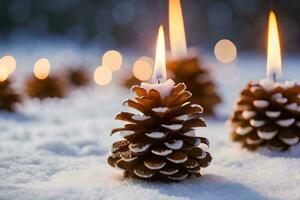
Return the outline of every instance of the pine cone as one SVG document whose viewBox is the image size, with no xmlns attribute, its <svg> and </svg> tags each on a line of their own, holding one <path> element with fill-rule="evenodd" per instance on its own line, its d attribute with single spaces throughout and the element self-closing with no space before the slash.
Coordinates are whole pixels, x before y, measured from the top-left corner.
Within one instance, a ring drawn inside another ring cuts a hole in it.
<svg viewBox="0 0 300 200">
<path fill-rule="evenodd" d="M 135 114 L 124 112 L 118 113 L 115 119 L 130 122 L 122 128 L 113 129 L 112 134 L 119 132 L 124 136 L 123 140 L 116 142 L 112 146 L 112 155 L 108 158 L 108 162 L 111 166 L 123 169 L 125 177 L 139 178 L 154 181 L 177 181 L 182 180 L 193 175 L 201 176 L 200 169 L 208 166 L 212 159 L 210 154 L 199 147 L 200 143 L 208 145 L 208 139 L 195 136 L 195 127 L 206 127 L 205 121 L 200 116 L 203 110 L 201 106 L 188 102 L 192 94 L 186 90 L 186 86 L 182 83 L 175 85 L 171 95 L 161 100 L 159 91 L 152 89 L 148 92 L 144 89 L 136 85 L 132 89 L 136 94 L 135 100 L 126 100 L 123 105 L 130 106 L 143 114 Z"/>
<path fill-rule="evenodd" d="M 200 66 L 197 58 L 192 58 L 191 59 L 169 62 L 167 66 L 170 73 L 173 74 L 173 78 L 176 83 L 184 82 L 186 84 L 187 88 L 193 95 L 191 99 L 191 102 L 199 104 L 204 108 L 204 115 L 215 115 L 214 107 L 221 102 L 221 99 L 217 93 L 215 84 L 210 76 L 210 72 L 205 68 Z"/>
<path fill-rule="evenodd" d="M 250 82 L 247 86 L 241 93 L 241 96 L 237 103 L 235 111 L 231 119 L 231 123 L 233 127 L 232 138 L 235 141 L 241 142 L 243 146 L 249 149 L 254 150 L 260 147 L 266 146 L 273 150 L 281 151 L 288 150 L 291 146 L 295 145 L 299 142 L 300 132 L 300 86 L 296 84 L 291 84 L 288 86 L 282 86 L 278 85 L 270 89 L 267 89 L 260 84 Z"/>
<path fill-rule="evenodd" d="M 81 68 L 72 69 L 68 69 L 67 74 L 67 78 L 71 85 L 76 87 L 80 87 L 85 86 L 89 84 L 89 74 L 86 70 L 81 67 Z"/>
<path fill-rule="evenodd" d="M 63 98 L 65 95 L 65 90 L 66 92 L 65 86 L 66 84 L 59 78 L 54 76 L 50 76 L 45 79 L 41 80 L 34 77 L 32 77 L 27 80 L 26 89 L 28 95 L 33 98 L 39 98 L 41 99 L 55 97 L 59 98 Z"/>
<path fill-rule="evenodd" d="M 11 83 L 8 79 L 0 83 L 0 110 L 4 110 L 10 112 L 15 112 L 16 108 L 16 105 L 21 102 L 21 96 L 15 92 L 15 90 L 11 87 Z"/>
</svg>

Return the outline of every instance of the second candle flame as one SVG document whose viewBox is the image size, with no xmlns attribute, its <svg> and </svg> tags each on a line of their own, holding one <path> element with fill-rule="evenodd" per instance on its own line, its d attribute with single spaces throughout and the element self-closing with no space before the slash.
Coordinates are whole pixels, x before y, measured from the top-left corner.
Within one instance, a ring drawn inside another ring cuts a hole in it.
<svg viewBox="0 0 300 200">
<path fill-rule="evenodd" d="M 268 35 L 267 55 L 267 77 L 270 79 L 275 79 L 276 76 L 280 76 L 281 74 L 282 63 L 281 58 L 281 52 L 279 35 L 276 17 L 274 11 L 271 11 L 269 15 Z"/>
<path fill-rule="evenodd" d="M 159 27 L 158 36 L 156 48 L 156 52 L 155 65 L 154 70 L 152 76 L 152 83 L 160 83 L 166 81 L 166 60 L 165 49 L 165 45 L 164 30 L 162 25 Z"/>
<path fill-rule="evenodd" d="M 184 22 L 181 5 L 180 0 L 169 0 L 169 22 L 170 42 L 172 55 L 175 59 L 179 59 L 186 56 L 187 54 L 187 48 L 185 30 L 184 26 Z"/>
</svg>

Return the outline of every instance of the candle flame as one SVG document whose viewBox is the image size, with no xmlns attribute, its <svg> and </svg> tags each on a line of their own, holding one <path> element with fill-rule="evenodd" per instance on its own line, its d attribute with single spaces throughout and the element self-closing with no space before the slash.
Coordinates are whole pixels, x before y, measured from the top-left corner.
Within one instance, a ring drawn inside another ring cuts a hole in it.
<svg viewBox="0 0 300 200">
<path fill-rule="evenodd" d="M 185 34 L 184 23 L 181 5 L 180 0 L 169 0 L 169 24 L 170 40 L 171 50 L 173 57 L 178 59 L 179 58 L 185 57 L 187 54 L 187 49 L 186 38 Z"/>
<path fill-rule="evenodd" d="M 281 56 L 281 51 L 280 44 L 279 35 L 276 17 L 274 11 L 271 11 L 269 15 L 268 35 L 267 60 L 267 77 L 270 78 L 275 78 L 277 74 L 278 76 L 281 75 L 281 69 L 282 65 Z"/>
<path fill-rule="evenodd" d="M 164 30 L 162 25 L 159 27 L 158 36 L 156 48 L 156 56 L 154 70 L 152 76 L 152 82 L 155 83 L 160 82 L 164 82 L 166 79 L 166 60 L 165 49 L 165 45 Z"/>
<path fill-rule="evenodd" d="M 35 77 L 41 80 L 42 80 L 47 78 L 50 72 L 51 66 L 49 60 L 45 58 L 40 58 L 42 59 L 37 60 L 34 65 L 34 73 Z"/>
</svg>

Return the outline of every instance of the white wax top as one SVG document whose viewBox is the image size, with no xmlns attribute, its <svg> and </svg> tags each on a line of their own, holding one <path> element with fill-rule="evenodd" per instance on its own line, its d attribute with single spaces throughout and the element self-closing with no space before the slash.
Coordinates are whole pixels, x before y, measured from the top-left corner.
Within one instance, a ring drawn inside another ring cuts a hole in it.
<svg viewBox="0 0 300 200">
<path fill-rule="evenodd" d="M 149 90 L 153 89 L 157 90 L 160 94 L 161 98 L 164 98 L 170 95 L 174 87 L 175 83 L 172 79 L 168 79 L 168 80 L 162 83 L 149 83 L 143 82 L 141 83 L 141 87 L 145 89 L 147 91 L 151 91 Z"/>
<path fill-rule="evenodd" d="M 259 81 L 259 85 L 261 86 L 268 91 L 269 91 L 278 86 L 282 86 L 281 87 L 286 89 L 287 88 L 293 87 L 293 86 L 297 85 L 297 82 L 296 81 L 292 81 L 278 82 L 274 82 L 273 80 L 267 79 L 262 79 Z"/>
</svg>

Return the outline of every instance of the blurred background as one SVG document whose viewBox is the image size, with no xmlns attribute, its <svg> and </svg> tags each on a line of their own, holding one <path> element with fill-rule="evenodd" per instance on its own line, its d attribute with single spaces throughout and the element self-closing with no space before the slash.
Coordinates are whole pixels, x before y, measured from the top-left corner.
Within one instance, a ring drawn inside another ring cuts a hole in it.
<svg viewBox="0 0 300 200">
<path fill-rule="evenodd" d="M 21 43 L 33 38 L 43 40 L 45 39 L 58 38 L 78 44 L 91 44 L 105 48 L 124 48 L 137 50 L 145 54 L 153 54 L 157 28 L 160 23 L 164 24 L 167 29 L 168 0 L 42 0 L 0 0 L 0 43 Z M 187 41 L 189 46 L 199 46 L 206 50 L 212 50 L 216 42 L 224 37 L 233 41 L 240 51 L 259 53 L 265 53 L 267 18 L 271 3 L 267 0 L 184 0 L 182 3 L 186 26 Z M 300 0 L 274 0 L 273 4 L 278 16 L 283 48 L 285 53 L 297 53 L 300 49 L 300 17 L 299 13 L 300 7 Z"/>
</svg>

